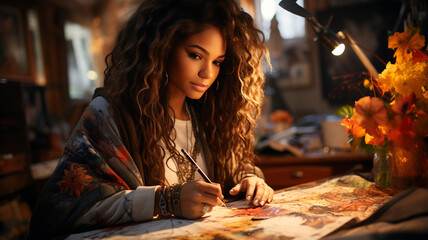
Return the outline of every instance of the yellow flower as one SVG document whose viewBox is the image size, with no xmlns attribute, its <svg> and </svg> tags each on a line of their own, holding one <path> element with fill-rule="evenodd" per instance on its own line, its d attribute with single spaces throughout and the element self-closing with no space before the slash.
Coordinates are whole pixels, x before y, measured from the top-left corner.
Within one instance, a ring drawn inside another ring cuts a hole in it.
<svg viewBox="0 0 428 240">
<path fill-rule="evenodd" d="M 397 69 L 396 65 L 391 63 L 392 62 L 388 62 L 385 69 L 378 75 L 378 82 L 381 89 L 385 92 L 389 92 L 393 90 L 394 86 L 393 84 L 395 77 L 394 77 L 396 73 Z"/>
<path fill-rule="evenodd" d="M 393 36 L 388 37 L 388 48 L 397 49 L 394 55 L 396 58 L 396 62 L 399 63 L 410 60 L 412 57 L 412 50 L 418 50 L 422 48 L 425 44 L 425 37 L 419 34 L 420 30 L 417 28 L 408 27 L 404 33 L 400 33 L 396 32 Z"/>
<path fill-rule="evenodd" d="M 384 71 L 378 76 L 379 84 L 383 91 L 389 91 L 396 95 L 404 97 L 408 96 L 414 92 L 418 99 L 423 99 L 425 91 L 424 90 L 424 86 L 426 86 L 428 77 L 428 62 L 418 62 L 414 64 L 410 61 L 405 61 L 407 62 L 392 64 L 388 63 Z"/>
</svg>

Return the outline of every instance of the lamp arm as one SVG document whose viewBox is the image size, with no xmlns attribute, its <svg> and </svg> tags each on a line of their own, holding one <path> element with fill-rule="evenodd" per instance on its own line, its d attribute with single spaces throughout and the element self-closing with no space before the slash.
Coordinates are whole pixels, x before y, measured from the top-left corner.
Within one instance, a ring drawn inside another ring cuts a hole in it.
<svg viewBox="0 0 428 240">
<path fill-rule="evenodd" d="M 305 18 L 308 19 L 312 17 L 313 17 L 311 13 L 297 4 L 297 0 L 282 0 L 279 4 L 280 6 L 286 10 L 290 11 L 292 13 Z"/>
<path fill-rule="evenodd" d="M 320 33 L 324 28 L 324 26 L 320 24 L 316 18 L 308 11 L 304 8 L 300 6 L 295 2 L 298 0 L 282 0 L 279 4 L 279 6 L 292 13 L 305 18 L 310 24 L 312 28 L 316 33 Z"/>
<path fill-rule="evenodd" d="M 343 34 L 345 38 L 349 43 L 355 53 L 359 59 L 370 73 L 374 77 L 372 78 L 376 78 L 378 77 L 378 73 L 377 71 L 371 62 L 361 49 L 355 42 L 353 38 L 345 31 L 340 32 Z"/>
<path fill-rule="evenodd" d="M 309 21 L 310 25 L 312 28 L 316 33 L 320 33 L 324 27 L 321 25 L 315 17 L 312 16 L 306 19 Z"/>
</svg>

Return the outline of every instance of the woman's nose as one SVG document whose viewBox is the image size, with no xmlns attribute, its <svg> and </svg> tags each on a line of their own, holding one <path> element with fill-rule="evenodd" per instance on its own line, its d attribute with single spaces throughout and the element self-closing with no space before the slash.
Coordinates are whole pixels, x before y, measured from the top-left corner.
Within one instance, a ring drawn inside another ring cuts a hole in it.
<svg viewBox="0 0 428 240">
<path fill-rule="evenodd" d="M 204 65 L 203 68 L 201 68 L 198 74 L 199 77 L 208 79 L 212 79 L 214 75 L 214 71 L 212 66 L 209 65 L 211 64 L 206 64 L 208 65 Z"/>
</svg>

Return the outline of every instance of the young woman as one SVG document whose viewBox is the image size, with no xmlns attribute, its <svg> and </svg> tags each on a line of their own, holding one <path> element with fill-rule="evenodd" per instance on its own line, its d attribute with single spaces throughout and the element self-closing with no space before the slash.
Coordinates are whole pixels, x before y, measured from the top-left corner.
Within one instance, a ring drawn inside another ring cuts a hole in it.
<svg viewBox="0 0 428 240">
<path fill-rule="evenodd" d="M 249 204 L 262 205 L 273 200 L 273 190 L 263 181 L 263 175 L 253 162 L 252 142 L 256 119 L 259 114 L 263 96 L 262 87 L 264 79 L 260 64 L 266 51 L 261 32 L 254 27 L 252 18 L 232 0 L 144 0 L 119 35 L 115 47 L 106 59 L 105 87 L 96 91 L 92 101 L 84 113 L 67 145 L 63 156 L 34 209 L 30 229 L 30 238 L 49 238 L 67 235 L 72 231 L 140 221 L 161 217 L 182 217 L 190 219 L 201 217 L 215 206 L 221 206 L 225 193 L 233 195 L 243 192 Z M 206 183 L 180 150 L 185 149 L 215 183 Z"/>
</svg>

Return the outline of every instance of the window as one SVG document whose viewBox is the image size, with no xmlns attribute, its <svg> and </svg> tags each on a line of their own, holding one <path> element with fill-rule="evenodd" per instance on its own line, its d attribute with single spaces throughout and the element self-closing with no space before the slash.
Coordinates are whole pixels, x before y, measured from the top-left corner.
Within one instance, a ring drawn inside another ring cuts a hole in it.
<svg viewBox="0 0 428 240">
<path fill-rule="evenodd" d="M 271 23 L 274 17 L 275 17 L 278 23 L 278 29 L 282 38 L 284 39 L 305 38 L 305 20 L 304 18 L 291 13 L 285 10 L 279 6 L 280 0 L 260 0 L 261 2 L 262 29 L 267 39 L 269 38 L 271 29 Z M 304 5 L 304 0 L 297 0 L 297 4 L 303 7 Z"/>
<path fill-rule="evenodd" d="M 67 59 L 69 83 L 69 95 L 72 100 L 83 99 L 90 99 L 95 89 L 98 78 L 98 73 L 92 69 L 94 69 L 94 62 L 91 50 L 92 33 L 89 29 L 75 23 L 66 22 L 65 27 L 65 36 L 67 47 Z"/>
</svg>

